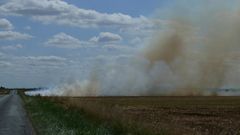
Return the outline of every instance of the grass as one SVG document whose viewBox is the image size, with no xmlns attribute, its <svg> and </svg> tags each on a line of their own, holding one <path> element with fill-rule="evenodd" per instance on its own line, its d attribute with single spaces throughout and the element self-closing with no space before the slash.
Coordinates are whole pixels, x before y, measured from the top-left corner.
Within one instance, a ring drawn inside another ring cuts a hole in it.
<svg viewBox="0 0 240 135">
<path fill-rule="evenodd" d="M 64 108 L 48 100 L 38 97 L 28 97 L 24 96 L 23 98 L 25 103 L 25 106 L 36 130 L 37 134 L 42 135 L 113 135 L 118 134 L 111 128 L 112 127 L 107 125 L 107 123 L 103 123 L 96 121 L 93 120 L 83 112 L 80 110 L 73 108 Z"/>
<path fill-rule="evenodd" d="M 64 106 L 53 101 L 48 98 L 36 97 L 31 97 L 21 94 L 21 98 L 22 97 L 25 104 L 25 107 L 29 115 L 37 134 L 42 135 L 151 135 L 153 134 L 143 128 L 138 128 L 137 123 L 133 124 L 123 123 L 121 121 L 114 119 L 104 119 L 86 111 L 80 108 L 68 106 Z"/>
</svg>

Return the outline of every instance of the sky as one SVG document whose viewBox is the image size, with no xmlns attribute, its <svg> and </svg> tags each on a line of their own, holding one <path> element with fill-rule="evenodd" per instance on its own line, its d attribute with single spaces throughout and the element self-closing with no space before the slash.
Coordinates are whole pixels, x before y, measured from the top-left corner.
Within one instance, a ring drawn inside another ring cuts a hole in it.
<svg viewBox="0 0 240 135">
<path fill-rule="evenodd" d="M 64 83 L 73 82 L 77 80 L 84 80 L 99 70 L 110 72 L 105 68 L 114 63 L 120 68 L 127 63 L 131 63 L 131 59 L 139 54 L 157 39 L 158 40 L 167 35 L 166 33 L 176 30 L 178 26 L 196 31 L 190 36 L 194 39 L 209 39 L 208 31 L 228 31 L 230 36 L 223 35 L 231 45 L 235 42 L 230 40 L 236 35 L 234 32 L 238 26 L 235 22 L 238 22 L 239 8 L 239 0 L 233 0 L 229 1 L 219 0 L 216 4 L 216 0 L 190 0 L 192 1 L 184 0 L 180 1 L 174 0 L 123 0 L 119 1 L 107 0 L 40 0 L 0 0 L 0 85 L 13 88 L 20 87 L 53 87 L 59 84 Z M 233 63 L 234 67 L 234 72 L 229 73 L 230 78 L 223 78 L 226 80 L 230 80 L 229 87 L 239 86 L 239 53 L 238 55 L 239 46 L 238 44 L 233 47 L 229 45 L 227 47 L 235 53 L 231 53 L 232 57 L 236 58 Z M 193 50 L 196 52 L 200 51 L 203 46 L 199 46 L 197 42 Z M 223 25 L 225 28 L 218 28 L 218 23 Z M 226 19 L 222 20 L 224 17 L 233 19 Z M 205 40 L 200 41 L 202 44 Z"/>
<path fill-rule="evenodd" d="M 0 0 L 0 85 L 8 87 L 48 87 L 62 81 L 70 80 L 76 78 L 83 78 L 89 73 L 88 69 L 98 65 L 104 64 L 105 59 L 115 59 L 120 60 L 133 54 L 136 50 L 142 46 L 155 30 L 161 27 L 165 23 L 165 19 L 155 18 L 158 12 L 174 4 L 174 0 L 123 0 L 119 1 L 107 0 L 92 0 L 88 1 L 84 0 Z"/>
</svg>

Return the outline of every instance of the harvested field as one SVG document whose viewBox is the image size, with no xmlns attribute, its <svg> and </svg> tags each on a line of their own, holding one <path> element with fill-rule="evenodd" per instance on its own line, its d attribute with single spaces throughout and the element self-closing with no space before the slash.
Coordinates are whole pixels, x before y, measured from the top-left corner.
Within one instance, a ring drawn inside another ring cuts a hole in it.
<svg viewBox="0 0 240 135">
<path fill-rule="evenodd" d="M 221 134 L 225 135 L 230 134 L 240 134 L 240 97 L 87 97 L 81 98 L 59 97 L 49 97 L 56 102 L 61 104 L 66 107 L 70 106 L 80 108 L 89 113 L 101 119 L 112 121 L 118 121 L 126 127 L 137 127 L 140 129 L 145 129 L 150 132 L 156 134 L 196 134 L 217 135 Z"/>
</svg>

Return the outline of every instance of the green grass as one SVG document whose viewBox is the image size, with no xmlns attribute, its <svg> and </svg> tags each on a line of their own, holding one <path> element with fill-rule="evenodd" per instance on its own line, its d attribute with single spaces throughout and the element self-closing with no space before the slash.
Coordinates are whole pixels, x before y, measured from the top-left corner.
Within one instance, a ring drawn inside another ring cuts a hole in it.
<svg viewBox="0 0 240 135">
<path fill-rule="evenodd" d="M 25 104 L 25 107 L 31 120 L 36 131 L 38 135 L 153 135 L 147 129 L 141 128 L 135 124 L 127 124 L 120 121 L 112 120 L 106 120 L 99 118 L 94 115 L 92 115 L 85 111 L 78 108 L 72 107 L 67 108 L 50 100 L 46 98 L 38 97 L 32 97 L 21 94 L 21 96 Z"/>
<path fill-rule="evenodd" d="M 37 134 L 42 135 L 112 135 L 121 134 L 116 132 L 118 131 L 114 129 L 106 123 L 92 120 L 89 116 L 80 110 L 72 108 L 65 108 L 50 101 L 39 97 L 29 97 L 23 96 L 23 99 L 25 103 L 25 106 L 36 130 Z"/>
</svg>

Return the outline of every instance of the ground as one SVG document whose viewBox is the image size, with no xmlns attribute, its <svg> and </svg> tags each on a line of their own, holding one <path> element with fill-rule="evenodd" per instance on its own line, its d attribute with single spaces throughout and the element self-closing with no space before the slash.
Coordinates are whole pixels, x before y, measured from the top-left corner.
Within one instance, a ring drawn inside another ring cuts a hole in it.
<svg viewBox="0 0 240 135">
<path fill-rule="evenodd" d="M 142 127 L 155 133 L 182 134 L 196 134 L 217 135 L 221 134 L 225 135 L 232 134 L 240 134 L 240 97 L 99 97 L 77 98 L 71 98 L 67 97 L 63 98 L 49 98 L 56 102 L 61 104 L 64 106 L 71 106 L 79 108 L 82 108 L 88 112 L 104 119 L 112 119 L 124 122 L 124 123 L 135 124 Z"/>
</svg>

